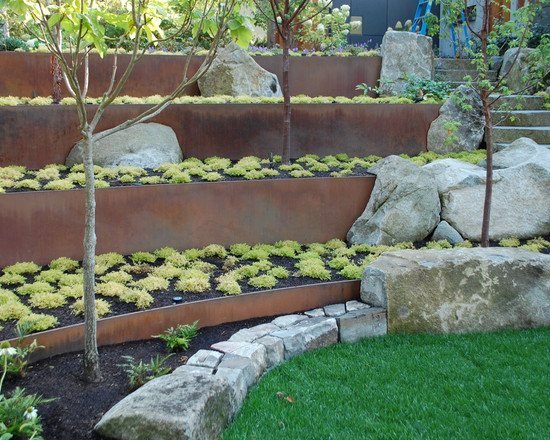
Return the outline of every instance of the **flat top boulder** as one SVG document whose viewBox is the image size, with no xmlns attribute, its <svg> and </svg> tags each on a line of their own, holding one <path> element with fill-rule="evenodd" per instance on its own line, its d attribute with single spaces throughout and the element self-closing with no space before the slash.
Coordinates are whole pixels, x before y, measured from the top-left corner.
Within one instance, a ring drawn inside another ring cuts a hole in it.
<svg viewBox="0 0 550 440">
<path fill-rule="evenodd" d="M 132 166 L 144 168 L 155 168 L 165 163 L 177 163 L 183 161 L 183 155 L 174 130 L 170 127 L 156 123 L 140 123 L 110 135 L 94 142 L 93 147 L 93 164 L 105 167 Z M 65 164 L 70 167 L 83 161 L 84 146 L 82 141 L 74 146 L 67 158 Z"/>
<path fill-rule="evenodd" d="M 513 142 L 506 148 L 498 152 L 493 155 L 493 169 L 502 169 L 522 165 L 528 163 L 533 163 L 541 165 L 548 169 L 550 172 L 550 149 L 544 146 L 541 146 L 531 139 L 530 138 L 522 137 Z M 480 161 L 477 165 L 486 169 L 486 161 Z"/>
</svg>

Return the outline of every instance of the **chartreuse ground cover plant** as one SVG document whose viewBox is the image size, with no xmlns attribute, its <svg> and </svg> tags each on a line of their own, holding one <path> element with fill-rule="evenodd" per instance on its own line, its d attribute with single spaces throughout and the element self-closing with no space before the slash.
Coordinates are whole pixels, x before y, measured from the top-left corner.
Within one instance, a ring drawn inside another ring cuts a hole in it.
<svg viewBox="0 0 550 440">
<path fill-rule="evenodd" d="M 295 358 L 268 373 L 250 393 L 234 423 L 222 436 L 222 440 L 253 439 L 309 439 L 314 440 L 391 439 L 546 439 L 550 437 L 550 404 L 548 400 L 550 351 L 550 328 L 481 334 L 457 335 L 390 335 L 353 344 L 341 344 L 311 352 Z"/>
<path fill-rule="evenodd" d="M 323 282 L 360 279 L 365 266 L 376 260 L 381 253 L 413 248 L 436 249 L 448 249 L 453 247 L 445 240 L 414 244 L 409 242 L 389 246 L 349 245 L 338 238 L 324 243 L 301 244 L 295 241 L 285 240 L 270 244 L 253 244 L 239 243 L 228 247 L 212 244 L 200 249 L 195 248 L 182 250 L 166 247 L 150 252 L 139 252 L 126 256 L 115 253 L 97 255 L 95 277 L 97 297 L 95 301 L 96 314 L 99 318 L 141 310 L 171 305 L 175 296 L 181 296 L 183 302 L 299 285 Z M 80 322 L 83 311 L 83 279 L 81 262 L 63 256 L 42 267 L 32 262 L 21 262 L 0 269 L 0 327 L 0 339 L 16 337 L 16 324 L 24 327 L 26 332 L 36 332 Z M 535 252 L 550 252 L 550 241 L 542 236 L 525 241 L 510 237 L 500 241 L 500 246 L 517 247 Z M 180 328 L 165 335 L 168 342 L 178 341 Z M 454 247 L 471 247 L 473 243 L 466 241 Z"/>
<path fill-rule="evenodd" d="M 342 177 L 353 175 L 364 174 L 382 158 L 378 156 L 351 157 L 343 153 L 321 157 L 310 153 L 287 164 L 281 164 L 281 157 L 276 155 L 270 159 L 248 156 L 236 161 L 219 157 L 210 157 L 203 160 L 191 157 L 180 163 L 173 163 L 164 164 L 154 169 L 146 169 L 129 166 L 122 166 L 114 168 L 104 168 L 94 165 L 95 187 L 100 188 L 123 185 L 180 184 L 200 181 L 209 182 L 228 180 L 256 180 L 274 178 Z M 9 192 L 41 190 L 67 190 L 85 187 L 85 177 L 82 163 L 69 168 L 61 164 L 51 164 L 39 170 L 30 170 L 22 166 L 0 167 L 0 193 Z M 476 150 L 471 152 L 450 153 L 442 156 L 432 152 L 425 152 L 413 157 L 404 154 L 400 155 L 420 166 L 439 159 L 453 158 L 472 163 L 476 163 L 486 158 L 486 150 Z M 143 252 L 133 258 L 145 259 L 152 258 Z"/>
</svg>

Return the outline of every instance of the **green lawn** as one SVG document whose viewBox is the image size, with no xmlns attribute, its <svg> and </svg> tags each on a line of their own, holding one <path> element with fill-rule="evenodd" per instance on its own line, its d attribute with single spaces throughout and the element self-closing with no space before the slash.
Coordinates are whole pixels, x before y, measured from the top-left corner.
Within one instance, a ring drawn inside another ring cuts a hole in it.
<svg viewBox="0 0 550 440">
<path fill-rule="evenodd" d="M 223 436 L 223 440 L 312 439 L 516 439 L 550 439 L 550 329 L 484 334 L 439 336 L 427 335 L 388 336 L 352 344 L 341 344 L 298 357 L 267 374 L 249 394 L 242 410 L 234 423 Z"/>
</svg>

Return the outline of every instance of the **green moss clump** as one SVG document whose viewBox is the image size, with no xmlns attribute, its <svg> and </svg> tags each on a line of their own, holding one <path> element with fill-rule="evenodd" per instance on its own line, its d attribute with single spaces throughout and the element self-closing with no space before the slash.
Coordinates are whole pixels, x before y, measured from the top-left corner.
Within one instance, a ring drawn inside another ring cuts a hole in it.
<svg viewBox="0 0 550 440">
<path fill-rule="evenodd" d="M 537 237 L 527 241 L 526 245 L 525 245 L 521 247 L 524 248 L 524 246 L 528 246 L 533 249 L 535 249 L 536 248 L 538 252 L 542 251 L 543 249 L 550 248 L 550 241 L 547 240 L 542 237 Z"/>
<path fill-rule="evenodd" d="M 229 249 L 230 253 L 238 257 L 242 257 L 245 254 L 251 250 L 251 246 L 247 244 L 242 243 L 238 243 L 238 244 L 231 245 Z"/>
<path fill-rule="evenodd" d="M 167 263 L 158 267 L 153 270 L 152 275 L 156 277 L 160 277 L 169 280 L 179 277 L 182 273 L 182 269 L 174 266 L 169 263 Z"/>
<path fill-rule="evenodd" d="M 211 287 L 208 278 L 198 277 L 186 277 L 182 276 L 177 282 L 175 288 L 179 291 L 193 293 L 201 293 L 210 290 Z"/>
<path fill-rule="evenodd" d="M 239 166 L 235 166 L 228 168 L 227 168 L 224 173 L 232 177 L 242 177 L 246 175 L 248 171 L 244 168 Z"/>
<path fill-rule="evenodd" d="M 260 272 L 259 268 L 253 265 L 244 265 L 235 270 L 235 272 L 236 276 L 240 279 L 241 278 L 248 278 L 255 277 Z"/>
<path fill-rule="evenodd" d="M 249 180 L 260 180 L 266 177 L 263 171 L 257 170 L 249 170 L 251 171 L 246 171 L 244 175 L 243 174 L 244 179 Z"/>
<path fill-rule="evenodd" d="M 424 248 L 427 249 L 435 250 L 450 249 L 452 248 L 452 245 L 446 240 L 441 240 L 437 241 L 430 241 L 425 244 Z"/>
<path fill-rule="evenodd" d="M 32 313 L 26 315 L 22 317 L 18 320 L 18 325 L 19 325 L 25 328 L 30 332 L 35 332 L 44 331 L 57 326 L 58 324 L 58 319 L 53 316 L 45 314 L 36 314 Z"/>
<path fill-rule="evenodd" d="M 210 157 L 205 159 L 204 162 L 208 167 L 210 170 L 215 171 L 224 170 L 230 167 L 231 165 L 231 160 L 225 158 L 221 158 L 216 156 L 214 157 Z"/>
<path fill-rule="evenodd" d="M 95 305 L 96 317 L 100 318 L 105 316 L 111 313 L 111 307 L 108 301 L 101 299 L 95 299 Z M 73 314 L 78 315 L 84 315 L 84 303 L 83 299 L 78 299 L 71 307 Z"/>
<path fill-rule="evenodd" d="M 118 283 L 125 284 L 133 280 L 133 276 L 128 273 L 122 270 L 118 270 L 120 271 L 113 271 L 102 276 L 100 279 L 103 283 L 114 282 Z"/>
<path fill-rule="evenodd" d="M 253 263 L 253 266 L 257 267 L 260 271 L 266 271 L 270 269 L 273 265 L 269 260 L 260 260 Z"/>
<path fill-rule="evenodd" d="M 52 293 L 54 290 L 53 286 L 48 283 L 44 282 L 36 282 L 34 283 L 26 284 L 22 286 L 17 289 L 17 293 L 20 295 L 32 295 L 36 293 Z"/>
<path fill-rule="evenodd" d="M 130 260 L 135 264 L 149 263 L 153 263 L 157 260 L 157 256 L 149 252 L 135 252 L 130 256 Z"/>
<path fill-rule="evenodd" d="M 320 256 L 326 255 L 328 252 L 327 248 L 323 244 L 319 243 L 312 243 L 307 246 L 308 253 L 309 252 L 313 252 L 319 255 Z"/>
<path fill-rule="evenodd" d="M 40 271 L 41 267 L 32 262 L 19 262 L 12 265 L 4 267 L 3 271 L 4 273 L 21 274 L 33 274 Z"/>
<path fill-rule="evenodd" d="M 308 252 L 303 252 L 297 255 L 296 258 L 300 260 L 316 259 L 320 259 L 320 255 L 316 252 L 310 251 L 306 251 Z"/>
<path fill-rule="evenodd" d="M 150 275 L 145 278 L 139 280 L 134 283 L 135 286 L 144 290 L 148 292 L 155 291 L 164 290 L 168 289 L 169 285 L 169 281 L 161 277 L 159 277 L 152 275 Z"/>
<path fill-rule="evenodd" d="M 35 178 L 38 180 L 47 181 L 58 180 L 60 176 L 60 172 L 57 168 L 53 167 L 47 167 L 42 169 L 35 172 Z"/>
<path fill-rule="evenodd" d="M 83 284 L 83 275 L 81 274 L 66 274 L 60 278 L 58 282 L 59 286 L 69 286 L 69 287 L 78 285 Z"/>
<path fill-rule="evenodd" d="M 178 268 L 184 267 L 188 265 L 190 261 L 189 257 L 181 253 L 175 253 L 165 257 L 165 263 L 175 267 Z M 199 257 L 195 257 L 194 259 L 198 258 Z"/>
<path fill-rule="evenodd" d="M 162 177 L 158 176 L 148 176 L 140 178 L 139 182 L 145 185 L 155 184 L 159 184 L 163 183 L 163 181 Z"/>
<path fill-rule="evenodd" d="M 48 270 L 44 270 L 35 276 L 35 281 L 43 281 L 49 283 L 56 283 L 62 278 L 64 274 L 61 270 L 55 269 L 50 269 Z"/>
<path fill-rule="evenodd" d="M 271 289 L 276 286 L 277 282 L 277 280 L 274 276 L 270 275 L 261 275 L 249 279 L 248 284 L 256 288 L 264 288 Z"/>
<path fill-rule="evenodd" d="M 59 179 L 57 180 L 53 180 L 44 185 L 43 189 L 48 190 L 52 190 L 56 191 L 67 190 L 73 189 L 75 187 L 74 185 L 70 180 L 66 179 Z"/>
<path fill-rule="evenodd" d="M 75 284 L 77 285 L 69 286 L 64 286 L 60 288 L 58 292 L 62 295 L 67 298 L 71 298 L 78 299 L 83 297 L 84 293 L 84 288 L 83 284 Z"/>
<path fill-rule="evenodd" d="M 61 257 L 51 261 L 49 265 L 51 269 L 59 270 L 65 272 L 71 271 L 76 269 L 80 266 L 79 262 L 73 259 L 65 257 Z"/>
<path fill-rule="evenodd" d="M 154 255 L 158 257 L 158 258 L 165 259 L 172 255 L 176 254 L 179 252 L 177 250 L 171 247 L 164 247 L 154 251 Z"/>
<path fill-rule="evenodd" d="M 363 266 L 359 266 L 355 264 L 348 264 L 339 271 L 339 274 L 348 279 L 361 279 L 364 268 Z"/>
<path fill-rule="evenodd" d="M 356 253 L 355 249 L 351 248 L 338 248 L 333 251 L 333 256 L 336 257 L 352 257 L 356 255 Z"/>
<path fill-rule="evenodd" d="M 325 247 L 329 249 L 333 249 L 333 250 L 341 248 L 347 248 L 347 244 L 343 241 L 339 239 L 334 239 L 330 240 L 325 243 Z"/>
<path fill-rule="evenodd" d="M 29 304 L 33 307 L 41 309 L 50 309 L 62 307 L 66 302 L 66 297 L 59 293 L 38 292 L 31 295 L 29 300 Z"/>
<path fill-rule="evenodd" d="M 198 249 L 194 248 L 184 250 L 183 254 L 189 261 L 193 261 L 198 259 L 202 257 L 202 251 Z"/>
<path fill-rule="evenodd" d="M 465 241 L 458 243 L 453 247 L 460 248 L 472 248 L 473 246 L 473 245 L 469 240 L 465 240 Z"/>
<path fill-rule="evenodd" d="M 302 277 L 308 277 L 327 281 L 331 279 L 331 275 L 330 271 L 326 269 L 323 261 L 319 259 L 306 259 L 300 261 L 295 265 L 298 270 L 298 275 Z"/>
<path fill-rule="evenodd" d="M 24 276 L 19 274 L 11 273 L 6 273 L 1 276 L 0 277 L 0 285 L 12 285 L 21 284 L 25 283 L 26 280 Z"/>
<path fill-rule="evenodd" d="M 227 255 L 227 251 L 224 246 L 217 244 L 211 244 L 202 249 L 202 255 L 205 257 L 218 257 L 224 259 Z"/>
<path fill-rule="evenodd" d="M 290 246 L 282 246 L 280 247 L 276 247 L 272 250 L 271 254 L 275 256 L 294 258 L 296 257 L 296 249 Z"/>
<path fill-rule="evenodd" d="M 346 257 L 338 257 L 334 258 L 328 262 L 328 266 L 333 269 L 340 270 L 349 265 L 350 264 L 350 260 Z"/>
<path fill-rule="evenodd" d="M 242 293 L 241 287 L 235 278 L 235 277 L 230 274 L 226 274 L 218 277 L 218 283 L 216 289 L 226 295 L 238 295 Z"/>
<path fill-rule="evenodd" d="M 96 286 L 96 294 L 107 297 L 121 297 L 127 289 L 125 284 L 113 281 L 107 281 L 109 282 L 99 283 Z"/>
<path fill-rule="evenodd" d="M 104 266 L 108 269 L 120 264 L 124 264 L 125 260 L 123 256 L 117 253 L 111 252 L 96 256 L 96 264 L 99 266 Z"/>
<path fill-rule="evenodd" d="M 520 246 L 520 242 L 518 238 L 514 237 L 508 237 L 510 238 L 505 238 L 499 241 L 499 246 L 506 247 L 518 247 Z"/>
<path fill-rule="evenodd" d="M 119 297 L 123 302 L 130 303 L 134 304 L 138 309 L 143 309 L 147 308 L 154 302 L 154 298 L 144 289 L 126 289 L 124 293 Z"/>
<path fill-rule="evenodd" d="M 267 271 L 267 275 L 269 275 L 279 279 L 286 279 L 290 276 L 290 272 L 285 268 L 281 266 L 276 266 Z"/>
<path fill-rule="evenodd" d="M 122 175 L 119 177 L 119 181 L 122 183 L 132 183 L 136 182 L 136 178 L 135 176 L 124 174 L 126 175 Z"/>
<path fill-rule="evenodd" d="M 242 259 L 247 260 L 265 260 L 269 258 L 270 253 L 266 250 L 259 248 L 254 248 L 242 255 Z"/>
</svg>

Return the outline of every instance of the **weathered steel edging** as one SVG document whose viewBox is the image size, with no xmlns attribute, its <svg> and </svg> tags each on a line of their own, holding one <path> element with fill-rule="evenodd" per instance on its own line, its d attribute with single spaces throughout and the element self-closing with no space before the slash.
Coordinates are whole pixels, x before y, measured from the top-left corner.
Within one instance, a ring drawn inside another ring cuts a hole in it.
<svg viewBox="0 0 550 440">
<path fill-rule="evenodd" d="M 135 341 L 151 339 L 153 335 L 159 334 L 171 327 L 199 320 L 199 327 L 209 327 L 221 324 L 261 317 L 265 317 L 304 311 L 335 303 L 340 303 L 359 298 L 360 288 L 360 281 L 338 281 L 264 291 L 191 302 L 106 318 L 98 320 L 97 331 L 98 346 L 103 346 Z M 26 344 L 36 339 L 39 345 L 46 347 L 34 353 L 32 362 L 56 355 L 83 350 L 84 324 L 77 324 L 33 334 L 26 338 Z"/>
</svg>

